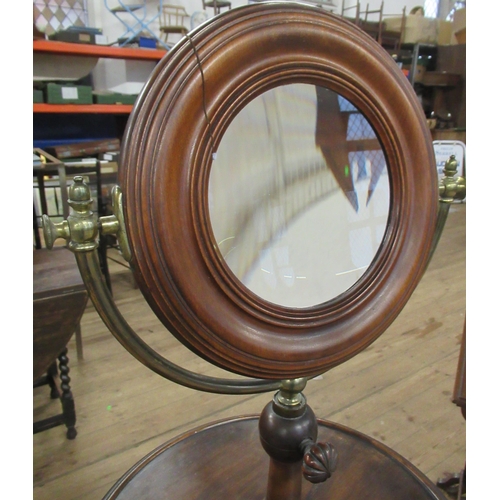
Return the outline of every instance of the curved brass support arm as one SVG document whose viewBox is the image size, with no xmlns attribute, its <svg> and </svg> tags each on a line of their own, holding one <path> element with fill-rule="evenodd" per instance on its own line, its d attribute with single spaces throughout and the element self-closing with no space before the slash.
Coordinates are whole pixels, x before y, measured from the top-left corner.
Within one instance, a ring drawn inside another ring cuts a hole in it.
<svg viewBox="0 0 500 500">
<path fill-rule="evenodd" d="M 272 382 L 258 379 L 252 380 L 222 379 L 204 376 L 186 370 L 172 363 L 155 351 L 140 338 L 130 326 L 118 310 L 111 296 L 102 276 L 96 251 L 88 252 L 75 253 L 79 269 L 92 301 L 97 311 L 108 328 L 118 341 L 137 359 L 146 366 L 158 374 L 178 384 L 201 391 L 224 394 L 249 394 L 273 390 L 280 386 L 279 382 Z"/>
<path fill-rule="evenodd" d="M 204 376 L 184 369 L 166 359 L 151 348 L 136 334 L 119 311 L 105 283 L 101 273 L 96 248 L 99 222 L 108 235 L 114 229 L 123 231 L 119 215 L 114 220 L 112 215 L 100 222 L 91 210 L 92 201 L 88 187 L 81 176 L 76 176 L 69 192 L 69 204 L 73 211 L 65 222 L 54 224 L 47 216 L 43 216 L 44 233 L 47 247 L 51 248 L 58 237 L 68 240 L 68 248 L 75 253 L 78 266 L 89 295 L 100 316 L 115 338 L 139 361 L 158 374 L 176 383 L 196 390 L 221 394 L 251 394 L 275 390 L 280 387 L 280 382 L 258 379 L 226 379 Z M 118 188 L 113 198 L 121 204 L 120 192 Z M 126 244 L 126 234 L 117 234 L 122 243 Z M 120 213 L 119 206 L 114 204 L 113 210 Z"/>
<path fill-rule="evenodd" d="M 430 261 L 442 234 L 448 215 L 451 203 L 456 200 L 463 200 L 466 195 L 466 187 L 465 178 L 461 177 L 456 177 L 458 163 L 455 156 L 451 155 L 444 168 L 444 176 L 439 182 L 439 200 L 438 217 L 433 239 L 431 252 L 428 260 Z"/>
</svg>

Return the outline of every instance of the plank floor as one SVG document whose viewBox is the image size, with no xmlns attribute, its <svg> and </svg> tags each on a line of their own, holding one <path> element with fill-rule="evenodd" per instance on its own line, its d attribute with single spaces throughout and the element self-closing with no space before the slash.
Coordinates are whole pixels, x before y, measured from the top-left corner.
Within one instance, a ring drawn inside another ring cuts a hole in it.
<svg viewBox="0 0 500 500">
<path fill-rule="evenodd" d="M 446 473 L 459 472 L 465 463 L 465 422 L 458 407 L 451 402 L 465 313 L 465 256 L 466 204 L 453 204 L 441 241 L 423 278 L 404 309 L 388 330 L 367 349 L 342 365 L 309 382 L 305 394 L 316 415 L 351 427 L 383 442 L 408 459 L 434 482 Z M 90 303 L 81 321 L 84 359 L 78 362 L 74 337 L 69 344 L 71 385 L 77 412 L 77 438 L 72 441 L 66 440 L 64 425 L 33 436 L 33 499 L 93 500 L 102 498 L 120 476 L 146 454 L 168 440 L 199 425 L 223 418 L 247 414 L 258 414 L 272 395 L 231 396 L 200 393 L 174 384 L 151 372 L 132 357 L 107 330 Z M 130 325 L 151 345 L 174 362 L 188 369 L 213 376 L 229 376 L 220 370 L 200 360 L 188 351 L 167 332 L 151 311 L 134 285 L 130 271 L 111 261 L 112 284 L 115 301 Z M 46 386 L 33 391 L 33 412 L 35 420 L 60 412 L 59 402 L 50 400 Z"/>
</svg>

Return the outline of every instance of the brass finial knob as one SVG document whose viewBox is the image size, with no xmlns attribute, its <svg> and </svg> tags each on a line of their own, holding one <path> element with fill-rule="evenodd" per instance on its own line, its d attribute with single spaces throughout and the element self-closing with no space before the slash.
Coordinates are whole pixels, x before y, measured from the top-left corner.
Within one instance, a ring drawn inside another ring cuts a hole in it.
<svg viewBox="0 0 500 500">
<path fill-rule="evenodd" d="M 451 155 L 449 159 L 445 164 L 444 169 L 444 176 L 439 183 L 439 193 L 441 201 L 446 203 L 450 203 L 456 200 L 463 200 L 466 194 L 465 177 L 456 176 L 458 169 L 458 164 L 455 155 Z"/>
<path fill-rule="evenodd" d="M 68 196 L 68 203 L 73 210 L 78 213 L 85 214 L 91 211 L 93 202 L 89 186 L 84 182 L 84 176 L 75 176 L 73 180 L 73 184 L 70 186 Z"/>
</svg>

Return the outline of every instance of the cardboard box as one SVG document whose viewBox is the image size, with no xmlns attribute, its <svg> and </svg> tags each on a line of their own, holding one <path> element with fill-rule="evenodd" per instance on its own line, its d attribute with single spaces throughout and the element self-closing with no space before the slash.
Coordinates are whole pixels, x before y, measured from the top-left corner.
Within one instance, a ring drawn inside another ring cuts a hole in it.
<svg viewBox="0 0 500 500">
<path fill-rule="evenodd" d="M 415 69 L 415 73 L 413 77 L 413 81 L 416 82 L 422 82 L 424 78 L 426 71 L 426 67 L 422 65 L 417 64 Z"/>
<path fill-rule="evenodd" d="M 437 45 L 448 45 L 452 43 L 453 31 L 453 26 L 451 21 L 438 20 L 438 34 Z"/>
<path fill-rule="evenodd" d="M 466 28 L 462 28 L 464 29 L 458 31 L 454 33 L 454 39 L 453 43 L 460 44 L 466 44 Z"/>
<path fill-rule="evenodd" d="M 452 25 L 453 23 L 453 31 L 454 33 L 466 28 L 466 8 L 462 8 L 464 9 L 459 9 L 454 12 Z"/>
<path fill-rule="evenodd" d="M 108 151 L 104 153 L 100 153 L 98 156 L 99 160 L 109 161 L 112 162 L 116 162 L 118 163 L 120 159 L 120 152 L 118 151 Z"/>
<path fill-rule="evenodd" d="M 116 173 L 118 170 L 118 163 L 113 161 L 108 161 L 105 160 L 101 161 L 101 172 L 102 174 L 111 173 Z"/>
<path fill-rule="evenodd" d="M 436 44 L 438 41 L 438 33 L 439 21 L 433 18 L 429 18 L 419 15 L 408 15 L 406 17 L 404 37 L 403 38 L 402 43 L 423 43 Z M 402 16 L 395 16 L 384 19 L 384 23 L 387 30 L 399 32 L 401 31 Z"/>
<path fill-rule="evenodd" d="M 453 33 L 451 43 L 454 44 L 466 44 L 466 8 L 455 11 L 453 18 L 452 27 Z"/>
</svg>

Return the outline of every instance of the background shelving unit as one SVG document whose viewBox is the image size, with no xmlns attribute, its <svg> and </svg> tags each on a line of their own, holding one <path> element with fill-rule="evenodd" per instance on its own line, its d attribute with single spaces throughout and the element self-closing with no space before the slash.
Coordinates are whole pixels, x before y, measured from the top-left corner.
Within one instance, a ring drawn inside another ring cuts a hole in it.
<svg viewBox="0 0 500 500">
<path fill-rule="evenodd" d="M 66 42 L 36 39 L 38 40 L 33 40 L 33 52 L 45 52 L 62 55 L 71 55 L 99 57 L 136 60 L 160 60 L 166 54 L 166 50 L 119 47 L 100 45 L 76 43 L 70 43 Z"/>
<path fill-rule="evenodd" d="M 48 53 L 63 57 L 68 56 L 93 57 L 143 61 L 159 61 L 166 54 L 166 50 L 151 49 L 129 48 L 84 44 L 62 42 L 45 40 L 33 40 L 33 51 L 40 53 Z M 87 105 L 83 104 L 59 104 L 33 103 L 33 113 L 82 114 L 110 114 L 125 115 L 130 113 L 132 109 L 133 105 L 113 104 L 91 104 Z"/>
<path fill-rule="evenodd" d="M 73 104 L 59 104 L 33 103 L 33 112 L 38 113 L 77 114 L 81 113 L 86 114 L 128 114 L 132 111 L 133 105 L 121 104 L 91 104 L 87 105 Z"/>
<path fill-rule="evenodd" d="M 133 104 L 54 104 L 33 102 L 33 144 L 35 148 L 49 149 L 57 145 L 80 143 L 96 140 L 122 138 L 128 118 L 133 108 Z M 37 54 L 49 55 L 53 58 L 67 58 L 67 62 L 87 58 L 96 60 L 100 58 L 119 59 L 124 60 L 157 62 L 165 56 L 166 50 L 106 46 L 65 42 L 40 39 L 33 39 L 33 54 L 35 59 Z M 98 210 L 101 215 L 105 213 L 106 207 L 103 196 L 105 192 L 104 185 L 109 182 L 114 183 L 116 172 L 106 173 L 102 170 L 99 163 L 99 175 L 87 174 L 93 179 L 99 177 L 96 185 L 97 199 L 101 201 Z M 106 263 L 105 252 L 101 262 Z M 77 171 L 72 167 L 72 175 Z M 66 184 L 66 176 L 62 181 Z"/>
</svg>

